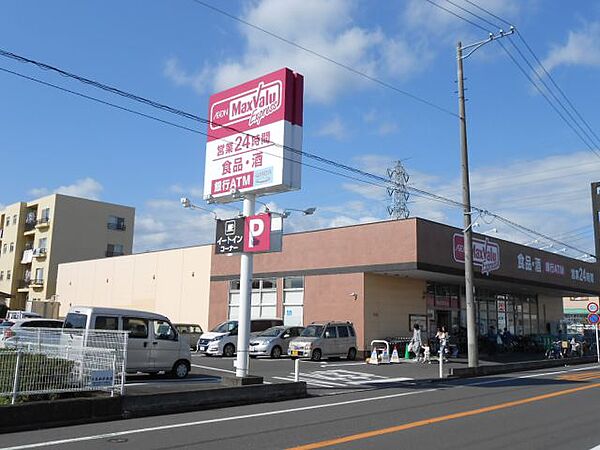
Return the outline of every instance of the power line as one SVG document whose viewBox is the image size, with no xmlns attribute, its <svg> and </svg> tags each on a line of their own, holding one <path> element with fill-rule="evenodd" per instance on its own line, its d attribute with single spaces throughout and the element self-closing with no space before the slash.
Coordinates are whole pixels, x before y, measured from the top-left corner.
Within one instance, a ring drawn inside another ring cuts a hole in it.
<svg viewBox="0 0 600 450">
<path fill-rule="evenodd" d="M 34 60 L 21 57 L 12 53 L 0 50 L 0 56 L 7 56 L 22 62 L 32 63 L 39 67 L 57 72 L 65 76 L 124 97 L 191 119 L 210 124 L 209 120 L 163 104 L 121 90 L 65 71 Z M 297 149 L 279 144 L 273 143 L 273 145 L 287 149 L 297 154 L 311 158 L 325 164 L 329 164 L 346 171 L 377 181 L 378 183 L 354 177 L 321 167 L 310 165 L 290 158 L 290 160 L 315 169 L 379 187 L 389 187 L 389 180 L 381 176 L 350 166 Z M 172 124 L 142 113 L 88 96 L 35 79 L 5 69 L 5 72 L 58 89 L 88 99 L 144 117 L 164 123 Z M 463 203 L 413 186 L 408 186 L 407 190 L 417 197 L 426 197 L 432 200 L 456 207 L 463 208 Z M 493 214 L 482 208 L 473 207 L 472 209 L 480 213 L 505 221 L 509 221 L 515 226 L 521 226 L 497 214 Z M 531 233 L 538 233 L 525 227 L 521 227 Z M 544 238 L 553 241 L 547 236 L 540 233 L 538 234 Z M 568 246 L 579 252 L 584 252 L 576 247 Z M 193 131 L 208 136 L 208 134 L 198 130 Z M 563 242 L 556 242 L 564 246 Z M 190 131 L 187 127 L 182 127 Z"/>
<path fill-rule="evenodd" d="M 351 66 L 340 62 L 277 34 L 264 28 L 249 22 L 224 10 L 218 8 L 201 0 L 191 0 L 196 3 L 211 10 L 254 29 L 285 43 L 295 47 L 303 51 L 353 73 L 354 74 L 364 78 L 381 86 L 392 90 L 411 99 L 443 112 L 454 117 L 458 117 L 458 115 L 452 111 L 400 88 L 391 84 L 374 77 L 364 72 L 358 70 Z"/>
</svg>

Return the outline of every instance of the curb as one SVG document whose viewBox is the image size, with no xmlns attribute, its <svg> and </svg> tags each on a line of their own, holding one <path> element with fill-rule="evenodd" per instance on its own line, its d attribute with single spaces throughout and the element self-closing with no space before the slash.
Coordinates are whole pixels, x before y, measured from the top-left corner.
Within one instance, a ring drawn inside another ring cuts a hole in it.
<svg viewBox="0 0 600 450">
<path fill-rule="evenodd" d="M 597 361 L 596 356 L 589 356 L 585 357 L 550 360 L 530 361 L 482 366 L 474 368 L 450 368 L 450 374 L 446 379 L 466 378 L 509 373 L 513 372 L 524 371 L 581 364 L 592 363 Z"/>
<path fill-rule="evenodd" d="M 307 397 L 306 383 L 302 382 L 271 384 L 257 384 L 190 391 L 146 394 L 132 394 L 123 396 L 67 399 L 26 403 L 0 407 L 2 418 L 0 422 L 0 434 L 39 429 L 159 415 L 171 414 L 261 403 L 298 399 Z"/>
</svg>

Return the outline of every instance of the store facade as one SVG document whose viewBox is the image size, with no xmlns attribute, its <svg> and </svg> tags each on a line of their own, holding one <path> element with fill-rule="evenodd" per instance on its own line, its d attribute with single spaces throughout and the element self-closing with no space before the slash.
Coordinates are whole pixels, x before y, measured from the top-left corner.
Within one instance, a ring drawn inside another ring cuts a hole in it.
<svg viewBox="0 0 600 450">
<path fill-rule="evenodd" d="M 430 335 L 439 326 L 445 326 L 454 334 L 463 333 L 466 326 L 462 230 L 419 218 L 398 221 L 389 221 L 285 235 L 282 253 L 255 255 L 252 306 L 252 317 L 283 317 L 286 323 L 300 325 L 323 320 L 351 320 L 355 325 L 361 350 L 368 348 L 372 339 L 409 335 L 413 323 L 419 323 Z M 474 241 L 474 258 L 478 333 L 484 336 L 492 327 L 496 330 L 506 329 L 516 335 L 556 332 L 563 315 L 562 298 L 566 296 L 597 295 L 600 291 L 598 266 L 593 264 L 493 238 L 476 234 Z M 211 266 L 210 298 L 208 323 L 212 326 L 224 320 L 236 318 L 239 306 L 239 257 L 213 256 Z"/>
</svg>

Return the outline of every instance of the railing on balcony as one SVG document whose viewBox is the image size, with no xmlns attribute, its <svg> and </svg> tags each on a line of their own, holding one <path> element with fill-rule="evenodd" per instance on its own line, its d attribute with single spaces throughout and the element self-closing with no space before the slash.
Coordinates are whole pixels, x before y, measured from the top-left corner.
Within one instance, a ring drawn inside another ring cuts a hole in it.
<svg viewBox="0 0 600 450">
<path fill-rule="evenodd" d="M 125 254 L 122 252 L 112 251 L 108 251 L 107 249 L 106 253 L 106 257 L 108 257 L 121 256 Z"/>
<path fill-rule="evenodd" d="M 46 257 L 47 251 L 47 249 L 43 247 L 41 247 L 33 249 L 33 256 L 39 258 L 41 258 Z"/>
<path fill-rule="evenodd" d="M 42 217 L 36 221 L 36 225 L 38 226 L 42 226 L 49 225 L 50 219 L 49 217 Z"/>
<path fill-rule="evenodd" d="M 24 229 L 25 232 L 27 232 L 35 229 L 37 221 L 34 219 L 33 221 L 29 221 L 25 222 Z"/>
<path fill-rule="evenodd" d="M 36 288 L 39 287 L 43 287 L 44 283 L 44 280 L 42 279 L 32 279 L 31 281 L 30 279 L 29 286 L 32 287 Z"/>
<path fill-rule="evenodd" d="M 126 230 L 126 226 L 125 223 L 120 223 L 108 222 L 107 224 L 107 228 L 111 230 L 115 230 L 124 231 Z"/>
</svg>

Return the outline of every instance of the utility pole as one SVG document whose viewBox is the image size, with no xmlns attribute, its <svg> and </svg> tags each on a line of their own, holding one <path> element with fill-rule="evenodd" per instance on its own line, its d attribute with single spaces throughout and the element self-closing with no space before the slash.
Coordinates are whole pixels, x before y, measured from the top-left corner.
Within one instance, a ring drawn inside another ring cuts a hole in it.
<svg viewBox="0 0 600 450">
<path fill-rule="evenodd" d="M 470 194 L 467 136 L 464 86 L 463 61 L 484 45 L 494 40 L 514 34 L 515 30 L 512 25 L 507 33 L 501 29 L 497 35 L 490 33 L 487 39 L 465 46 L 459 41 L 457 45 L 457 71 L 459 114 L 459 120 L 461 155 L 462 189 L 462 197 L 464 220 L 464 227 L 463 231 L 464 243 L 465 287 L 466 313 L 467 335 L 468 367 L 479 367 L 477 331 L 477 327 L 475 314 L 474 281 L 472 254 L 472 212 Z M 463 56 L 463 50 L 470 49 L 468 53 Z"/>
<path fill-rule="evenodd" d="M 464 238 L 465 289 L 466 305 L 467 337 L 468 361 L 468 367 L 478 367 L 479 363 L 478 356 L 478 342 L 476 329 L 473 274 L 472 251 L 472 225 L 468 157 L 465 101 L 464 92 L 463 59 L 462 44 L 459 40 L 457 47 L 457 69 L 459 112 L 460 142 L 461 150 L 462 195 L 464 226 L 463 234 Z"/>
</svg>

